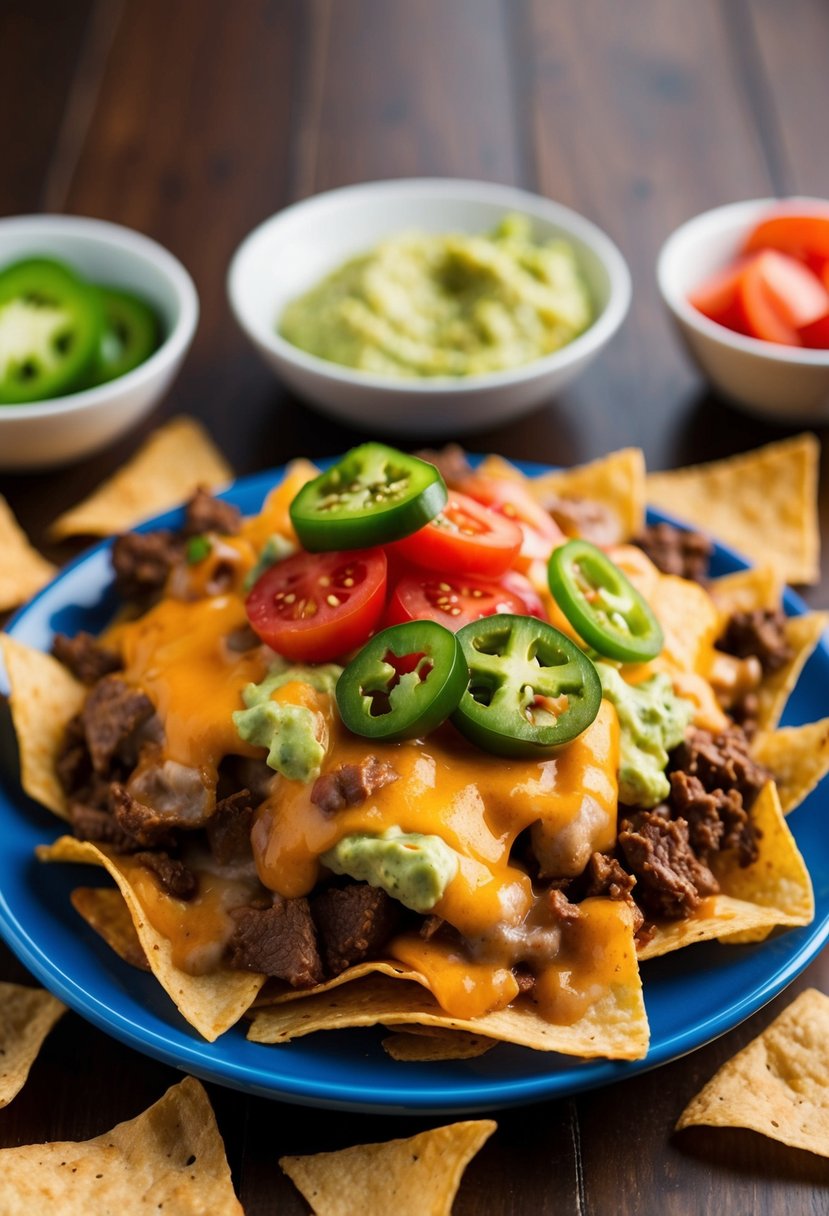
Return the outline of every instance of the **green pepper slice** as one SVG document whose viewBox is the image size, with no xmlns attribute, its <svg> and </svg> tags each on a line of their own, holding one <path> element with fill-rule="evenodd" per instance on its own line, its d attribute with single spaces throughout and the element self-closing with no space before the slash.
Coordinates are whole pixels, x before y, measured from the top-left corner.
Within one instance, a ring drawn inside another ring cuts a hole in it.
<svg viewBox="0 0 829 1216">
<path fill-rule="evenodd" d="M 572 626 L 585 642 L 603 656 L 622 662 L 644 662 L 658 655 L 664 643 L 663 632 L 650 606 L 625 575 L 605 553 L 586 540 L 574 539 L 553 551 L 548 564 L 548 581 L 552 595 Z"/>
<path fill-rule="evenodd" d="M 343 671 L 336 685 L 336 699 L 343 722 L 352 732 L 368 738 L 396 741 L 426 735 L 447 719 L 458 704 L 467 687 L 468 673 L 464 655 L 453 633 L 437 622 L 425 620 L 408 622 L 385 629 L 369 641 Z"/>
<path fill-rule="evenodd" d="M 447 502 L 447 490 L 436 466 L 382 444 L 371 442 L 352 449 L 337 463 L 300 489 L 290 506 L 290 517 L 301 543 L 310 552 L 371 547 L 400 539 L 420 529 L 438 515 Z"/>
<path fill-rule="evenodd" d="M 159 321 L 153 309 L 143 300 L 127 292 L 108 287 L 100 289 L 104 315 L 104 323 L 96 359 L 88 383 L 94 385 L 105 383 L 123 375 L 143 363 L 156 349 L 159 343 Z"/>
<path fill-rule="evenodd" d="M 61 263 L 45 258 L 31 258 L 6 267 L 0 274 L 0 404 L 23 404 L 61 396 L 83 386 L 95 359 L 102 330 L 102 306 L 97 288 L 83 282 Z"/>
<path fill-rule="evenodd" d="M 574 642 L 546 622 L 525 615 L 497 614 L 468 624 L 456 633 L 469 669 L 469 686 L 451 720 L 471 742 L 492 753 L 509 757 L 544 756 L 579 736 L 596 719 L 603 693 L 599 676 L 591 660 Z"/>
</svg>

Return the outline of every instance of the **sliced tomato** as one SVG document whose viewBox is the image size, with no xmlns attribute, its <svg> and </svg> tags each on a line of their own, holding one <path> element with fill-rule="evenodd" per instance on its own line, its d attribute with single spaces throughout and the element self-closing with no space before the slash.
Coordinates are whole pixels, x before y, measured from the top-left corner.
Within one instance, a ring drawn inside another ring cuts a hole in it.
<svg viewBox="0 0 829 1216">
<path fill-rule="evenodd" d="M 737 329 L 740 321 L 736 306 L 740 281 L 748 259 L 741 258 L 725 269 L 705 279 L 688 297 L 690 303 L 709 319 L 732 329 Z"/>
<path fill-rule="evenodd" d="M 497 577 L 511 566 L 522 545 L 523 537 L 519 526 L 466 494 L 450 491 L 447 504 L 435 519 L 413 534 L 386 547 L 392 559 L 400 558 L 431 570 L 455 574 L 475 574 L 484 578 Z"/>
<path fill-rule="evenodd" d="M 802 343 L 805 347 L 819 349 L 829 349 L 829 312 L 798 331 Z"/>
<path fill-rule="evenodd" d="M 384 607 L 387 576 L 386 556 L 381 548 L 350 551 L 332 551 L 318 554 L 298 553 L 270 567 L 255 584 L 246 599 L 246 611 L 251 625 L 262 641 L 287 658 L 300 661 L 323 662 L 342 656 L 363 643 L 377 626 Z"/>
<path fill-rule="evenodd" d="M 500 579 L 501 588 L 518 597 L 522 604 L 524 613 L 545 620 L 549 619 L 542 600 L 530 579 L 526 575 L 516 570 L 509 570 Z M 545 580 L 546 580 L 546 567 L 543 567 Z"/>
<path fill-rule="evenodd" d="M 567 539 L 552 518 L 534 499 L 523 483 L 504 478 L 488 477 L 474 473 L 463 481 L 464 492 L 496 512 L 517 524 L 522 532 L 522 541 L 520 551 L 515 563 L 519 569 L 525 569 L 535 560 L 546 561 L 555 547 Z"/>
<path fill-rule="evenodd" d="M 525 606 L 520 596 L 492 581 L 473 580 L 458 576 L 431 574 L 425 571 L 413 571 L 398 582 L 389 600 L 384 622 L 386 626 L 397 624 L 410 620 L 434 620 L 454 632 L 466 624 L 486 616 L 502 613 L 525 614 Z"/>
<path fill-rule="evenodd" d="M 796 329 L 812 323 L 829 310 L 829 293 L 819 278 L 807 267 L 793 257 L 771 250 L 767 250 L 757 255 L 756 265 L 759 276 L 775 310 L 785 323 Z"/>
<path fill-rule="evenodd" d="M 781 315 L 773 295 L 768 289 L 763 272 L 763 261 L 770 251 L 757 255 L 746 265 L 740 278 L 735 305 L 735 329 L 751 337 L 780 344 L 801 345 L 796 328 Z"/>
<path fill-rule="evenodd" d="M 774 249 L 805 260 L 810 255 L 818 255 L 829 258 L 829 206 L 821 210 L 806 212 L 787 208 L 771 214 L 754 228 L 745 243 L 743 252 L 748 253 L 764 249 Z"/>
</svg>

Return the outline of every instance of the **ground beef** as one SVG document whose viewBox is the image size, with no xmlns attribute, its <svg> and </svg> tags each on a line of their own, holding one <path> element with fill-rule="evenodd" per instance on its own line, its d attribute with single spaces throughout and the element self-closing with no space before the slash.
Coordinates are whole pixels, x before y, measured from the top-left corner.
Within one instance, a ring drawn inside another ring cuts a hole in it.
<svg viewBox="0 0 829 1216">
<path fill-rule="evenodd" d="M 295 988 L 309 987 L 322 981 L 323 971 L 317 947 L 315 929 L 306 898 L 285 899 L 275 894 L 272 906 L 267 908 L 243 907 L 232 911 L 235 928 L 229 943 L 227 957 L 231 968 L 253 971 L 284 980 Z"/>
<path fill-rule="evenodd" d="M 253 820 L 254 802 L 250 790 L 242 789 L 218 802 L 214 813 L 206 824 L 206 833 L 209 846 L 216 861 L 221 865 L 231 865 L 250 860 L 252 856 L 250 834 Z"/>
<path fill-rule="evenodd" d="M 446 485 L 451 489 L 462 489 L 462 483 L 473 471 L 463 448 L 456 444 L 448 444 L 444 448 L 436 450 L 430 449 L 422 449 L 414 454 L 421 459 L 436 466 L 441 474 Z"/>
<path fill-rule="evenodd" d="M 86 734 L 82 717 L 80 713 L 73 716 L 68 723 L 56 759 L 56 769 L 59 780 L 65 793 L 71 796 L 87 786 L 92 776 L 92 764 L 86 740 Z"/>
<path fill-rule="evenodd" d="M 754 611 L 736 612 L 730 617 L 724 633 L 717 643 L 717 648 L 727 653 L 743 659 L 754 656 L 758 659 L 765 674 L 773 673 L 789 663 L 793 656 L 793 651 L 786 638 L 785 631 L 786 617 L 781 610 L 759 609 Z"/>
<path fill-rule="evenodd" d="M 643 550 L 660 571 L 702 583 L 707 581 L 711 554 L 713 550 L 712 542 L 700 532 L 682 530 L 664 522 L 646 527 L 642 533 L 634 539 L 634 543 Z"/>
<path fill-rule="evenodd" d="M 93 767 L 96 773 L 107 774 L 115 760 L 133 764 L 136 757 L 131 755 L 135 735 L 154 715 L 154 706 L 145 694 L 113 674 L 98 682 L 90 691 L 81 714 L 84 731 Z"/>
<path fill-rule="evenodd" d="M 526 968 L 519 965 L 513 969 L 513 974 L 517 982 L 519 994 L 526 994 L 532 992 L 535 986 L 536 978 L 534 974 Z"/>
<path fill-rule="evenodd" d="M 141 847 L 132 836 L 124 830 L 109 810 L 88 804 L 83 801 L 75 799 L 68 803 L 68 812 L 75 836 L 80 840 L 94 843 L 111 845 L 117 852 L 126 853 L 132 852 Z"/>
<path fill-rule="evenodd" d="M 327 973 L 335 975 L 366 958 L 377 957 L 385 945 L 397 930 L 400 912 L 399 904 L 384 891 L 364 883 L 353 883 L 346 886 L 327 888 L 311 900 L 311 913 L 318 932 L 319 947 Z"/>
<path fill-rule="evenodd" d="M 169 817 L 144 804 L 131 795 L 125 787 L 117 782 L 113 782 L 110 788 L 110 805 L 113 818 L 120 828 L 133 843 L 133 847 L 151 848 L 162 847 L 173 847 L 175 838 L 171 830 L 172 825 Z"/>
<path fill-rule="evenodd" d="M 317 778 L 311 791 L 311 800 L 327 814 L 332 814 L 349 807 L 360 805 L 381 788 L 397 780 L 399 775 L 392 765 L 371 755 L 366 757 L 357 764 L 345 764 Z"/>
<path fill-rule="evenodd" d="M 759 724 L 758 720 L 760 707 L 759 697 L 756 691 L 752 690 L 746 692 L 730 706 L 729 712 L 736 725 L 740 727 L 747 738 L 751 740 L 756 735 Z"/>
<path fill-rule="evenodd" d="M 671 755 L 671 768 L 698 777 L 706 791 L 735 789 L 739 791 L 744 807 L 749 810 L 763 786 L 769 779 L 769 772 L 752 757 L 747 736 L 739 726 L 732 726 L 717 735 L 697 727 L 689 731 L 683 743 Z"/>
<path fill-rule="evenodd" d="M 541 504 L 566 536 L 585 539 L 599 546 L 613 545 L 622 539 L 620 523 L 616 515 L 604 504 L 585 499 L 568 499 L 551 496 L 541 500 Z"/>
<path fill-rule="evenodd" d="M 640 811 L 629 819 L 623 819 L 619 836 L 619 846 L 630 869 L 637 879 L 637 900 L 650 915 L 666 919 L 681 919 L 693 913 L 703 897 L 717 892 L 719 887 L 714 875 L 695 855 L 691 847 L 687 822 L 682 819 L 670 819 L 665 814 L 654 811 Z"/>
<path fill-rule="evenodd" d="M 553 887 L 547 893 L 547 906 L 552 915 L 555 922 L 559 923 L 571 921 L 577 919 L 580 915 L 579 904 L 571 902 L 563 890 Z"/>
<path fill-rule="evenodd" d="M 737 789 L 707 791 L 697 776 L 679 770 L 671 773 L 671 805 L 676 817 L 685 819 L 688 823 L 690 840 L 696 854 L 707 863 L 715 852 L 735 848 L 738 852 L 740 864 L 744 866 L 752 863 L 758 855 L 757 831 L 743 803 L 742 795 Z"/>
<path fill-rule="evenodd" d="M 145 533 L 127 533 L 117 537 L 113 543 L 112 560 L 115 575 L 116 589 L 123 599 L 143 601 L 162 590 L 172 569 L 181 557 L 181 543 L 171 532 L 164 530 Z"/>
<path fill-rule="evenodd" d="M 181 531 L 186 538 L 211 532 L 223 535 L 236 535 L 240 531 L 242 519 L 241 511 L 232 504 L 215 498 L 203 487 L 199 487 L 185 507 L 185 520 Z"/>
<path fill-rule="evenodd" d="M 134 859 L 151 872 L 156 878 L 163 891 L 174 898 L 187 901 L 196 895 L 198 887 L 197 877 L 182 861 L 171 857 L 165 852 L 135 852 Z"/>
<path fill-rule="evenodd" d="M 587 885 L 584 892 L 584 897 L 607 896 L 613 899 L 623 899 L 629 896 L 636 882 L 632 875 L 625 871 L 618 859 L 595 851 L 590 857 L 586 871 Z"/>
<path fill-rule="evenodd" d="M 53 655 L 70 670 L 77 679 L 88 685 L 93 685 L 105 676 L 120 670 L 123 666 L 121 658 L 116 652 L 100 644 L 97 639 L 90 634 L 82 631 L 72 638 L 58 633 L 53 640 L 52 651 Z"/>
</svg>

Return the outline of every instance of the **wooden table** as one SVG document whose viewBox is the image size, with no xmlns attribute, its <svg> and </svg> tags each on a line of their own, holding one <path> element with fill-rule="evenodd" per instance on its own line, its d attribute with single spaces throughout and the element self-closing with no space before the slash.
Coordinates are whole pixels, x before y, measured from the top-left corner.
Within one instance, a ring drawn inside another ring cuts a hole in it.
<svg viewBox="0 0 829 1216">
<path fill-rule="evenodd" d="M 233 325 L 225 296 L 225 270 L 235 245 L 254 224 L 299 197 L 359 180 L 425 174 L 484 178 L 522 185 L 575 207 L 611 233 L 631 265 L 635 288 L 632 315 L 597 364 L 562 396 L 520 423 L 476 437 L 476 448 L 567 464 L 628 444 L 641 445 L 654 469 L 729 454 L 786 433 L 737 414 L 713 397 L 684 361 L 661 310 L 654 279 L 655 252 L 671 228 L 694 213 L 725 201 L 792 192 L 829 196 L 825 100 L 829 15 L 821 0 L 697 0 L 692 4 L 634 0 L 263 0 L 3 0 L 0 9 L 0 214 L 61 211 L 102 217 L 132 226 L 162 241 L 190 267 L 201 295 L 202 317 L 194 348 L 168 400 L 146 426 L 105 453 L 69 469 L 37 476 L 0 475 L 0 486 L 34 539 L 46 548 L 44 525 L 125 459 L 153 425 L 174 411 L 201 417 L 241 475 L 301 454 L 335 454 L 354 441 L 352 433 L 305 410 L 276 384 Z M 829 961 L 824 955 L 782 997 L 738 1029 L 686 1059 L 611 1088 L 498 1114 L 499 1132 L 469 1168 L 454 1211 L 462 1214 L 755 1213 L 829 1212 L 829 1163 L 740 1131 L 671 1131 L 682 1107 L 720 1063 L 755 1036 L 803 985 L 829 988 Z M 23 1092 L 0 1116 L 0 1144 L 88 1138 L 149 1106 L 178 1075 L 68 1015 L 51 1036 Z M 353 1116 L 286 1106 L 209 1086 L 247 1216 L 308 1209 L 276 1165 L 276 1157 L 411 1133 L 442 1120 Z M 0 977 L 26 979 L 20 964 L 1 948 Z M 812 605 L 829 605 L 826 567 L 823 584 L 807 596 Z M 829 513 L 829 482 L 824 478 L 822 515 Z"/>
</svg>

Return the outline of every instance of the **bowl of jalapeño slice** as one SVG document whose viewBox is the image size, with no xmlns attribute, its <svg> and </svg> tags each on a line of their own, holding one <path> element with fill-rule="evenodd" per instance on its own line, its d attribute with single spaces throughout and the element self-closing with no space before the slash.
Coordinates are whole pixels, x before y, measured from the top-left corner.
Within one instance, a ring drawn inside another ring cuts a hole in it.
<svg viewBox="0 0 829 1216">
<path fill-rule="evenodd" d="M 198 311 L 196 292 L 189 275 L 171 254 L 141 234 L 102 221 L 62 216 L 32 216 L 0 220 L 0 469 L 46 467 L 84 456 L 117 437 L 155 404 L 175 374 L 193 337 Z"/>
</svg>

